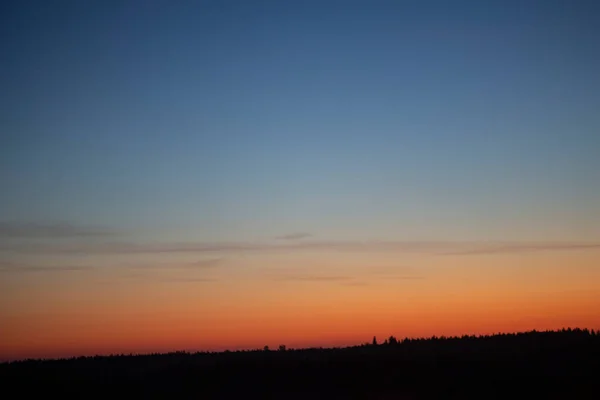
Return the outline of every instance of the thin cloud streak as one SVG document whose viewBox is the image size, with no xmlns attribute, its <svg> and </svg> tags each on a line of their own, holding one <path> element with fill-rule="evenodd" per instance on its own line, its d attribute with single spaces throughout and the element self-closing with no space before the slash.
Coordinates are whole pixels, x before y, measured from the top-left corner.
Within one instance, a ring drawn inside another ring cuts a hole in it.
<svg viewBox="0 0 600 400">
<path fill-rule="evenodd" d="M 422 276 L 381 276 L 383 277 L 379 277 L 379 279 L 386 280 L 423 280 L 426 278 Z"/>
<path fill-rule="evenodd" d="M 600 250 L 600 243 L 568 242 L 482 242 L 420 241 L 307 241 L 281 244 L 265 243 L 246 243 L 224 242 L 211 243 L 191 242 L 160 243 L 137 243 L 119 242 L 64 244 L 46 243 L 0 243 L 0 251 L 29 254 L 133 254 L 144 253 L 148 254 L 169 253 L 225 253 L 324 250 L 352 252 L 390 252 L 415 253 L 435 255 L 467 255 L 513 253 L 551 251 L 586 250 Z"/>
<path fill-rule="evenodd" d="M 121 268 L 138 269 L 152 270 L 159 269 L 169 270 L 176 269 L 184 269 L 188 270 L 201 269 L 207 269 L 214 268 L 218 266 L 223 262 L 223 258 L 216 258 L 214 259 L 200 260 L 195 262 L 183 263 L 179 262 L 173 263 L 166 262 L 164 263 L 150 264 L 146 263 L 140 264 L 132 264 L 122 265 Z"/>
<path fill-rule="evenodd" d="M 183 265 L 180 267 L 194 269 L 199 268 L 203 269 L 208 268 L 213 268 L 218 266 L 222 264 L 223 260 L 222 258 L 216 258 L 218 259 L 202 260 L 191 263 Z"/>
<path fill-rule="evenodd" d="M 206 283 L 217 282 L 218 280 L 214 278 L 192 277 L 170 277 L 158 276 L 148 273 L 143 273 L 139 273 L 120 275 L 111 279 L 105 279 L 95 282 L 96 284 L 109 285 L 124 281 L 128 284 L 137 284 L 146 282 L 161 283 Z"/>
<path fill-rule="evenodd" d="M 89 227 L 77 226 L 67 223 L 53 223 L 49 224 L 35 223 L 25 223 L 0 221 L 0 237 L 5 238 L 63 238 L 86 237 L 102 237 L 115 235 L 117 233 L 104 228 L 96 227 Z"/>
<path fill-rule="evenodd" d="M 197 253 L 221 252 L 256 251 L 270 248 L 269 245 L 242 243 L 149 243 L 142 244 L 127 242 L 107 242 L 103 243 L 54 244 L 46 243 L 18 243 L 12 244 L 8 243 L 0 244 L 0 251 L 30 254 L 136 254 L 145 253 L 149 254 L 168 253 L 184 253 L 188 252 Z"/>
<path fill-rule="evenodd" d="M 33 265 L 21 263 L 7 263 L 5 262 L 0 264 L 0 273 L 44 273 L 63 272 L 86 271 L 90 271 L 94 269 L 94 267 L 84 266 L 71 266 L 67 265 L 63 266 L 49 266 Z"/>
<path fill-rule="evenodd" d="M 91 266 L 67 265 L 53 265 L 49 266 L 10 262 L 0 262 L 0 273 L 4 272 L 8 273 L 51 272 L 82 271 L 89 271 L 96 270 L 101 267 L 104 270 L 148 270 L 146 271 L 155 270 L 199 270 L 215 268 L 223 261 L 221 257 L 216 259 L 200 260 L 195 262 L 187 263 L 172 263 L 150 264 L 123 264 L 117 265 Z"/>
<path fill-rule="evenodd" d="M 470 249 L 445 252 L 441 255 L 468 255 L 491 254 L 503 254 L 548 251 L 564 251 L 593 249 L 600 249 L 600 243 L 562 243 L 554 242 L 552 243 L 514 243 L 492 244 L 479 247 L 477 245 Z"/>
<path fill-rule="evenodd" d="M 217 279 L 211 278 L 175 278 L 171 279 L 161 279 L 161 282 L 168 283 L 208 283 L 217 282 Z"/>
<path fill-rule="evenodd" d="M 304 232 L 299 232 L 295 233 L 292 233 L 280 236 L 275 239 L 286 240 L 297 240 L 306 238 L 314 236 L 312 234 Z"/>
<path fill-rule="evenodd" d="M 354 279 L 349 276 L 322 276 L 308 275 L 306 276 L 287 276 L 278 278 L 277 280 L 294 281 L 299 281 L 320 282 L 327 282 L 346 281 Z"/>
</svg>

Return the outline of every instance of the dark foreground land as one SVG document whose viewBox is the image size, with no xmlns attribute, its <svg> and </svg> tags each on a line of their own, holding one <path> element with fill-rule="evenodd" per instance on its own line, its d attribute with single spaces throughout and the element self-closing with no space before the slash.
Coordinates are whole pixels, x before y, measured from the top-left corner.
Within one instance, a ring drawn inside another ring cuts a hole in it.
<svg viewBox="0 0 600 400">
<path fill-rule="evenodd" d="M 600 335 L 587 330 L 571 329 L 558 332 L 534 332 L 488 336 L 408 340 L 376 345 L 365 345 L 347 348 L 228 352 L 222 353 L 175 353 L 156 355 L 93 357 L 43 361 L 28 360 L 0 365 L 0 386 L 3 398 L 27 398 L 41 395 L 47 398 L 104 398 L 108 396 L 121 398 L 224 399 L 428 399 L 467 398 L 600 399 Z"/>
</svg>

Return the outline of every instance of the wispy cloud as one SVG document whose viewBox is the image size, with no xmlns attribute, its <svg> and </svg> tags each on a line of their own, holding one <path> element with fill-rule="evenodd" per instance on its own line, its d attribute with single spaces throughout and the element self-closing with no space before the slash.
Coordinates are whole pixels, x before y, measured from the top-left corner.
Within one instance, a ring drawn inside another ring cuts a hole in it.
<svg viewBox="0 0 600 400">
<path fill-rule="evenodd" d="M 280 236 L 275 239 L 286 240 L 297 240 L 306 238 L 314 236 L 312 234 L 304 232 L 299 232 L 295 233 L 292 233 Z"/>
<path fill-rule="evenodd" d="M 0 251 L 6 251 L 18 253 L 35 254 L 139 254 L 144 253 L 148 254 L 171 253 L 213 253 L 268 250 L 274 246 L 268 244 L 248 243 L 230 243 L 226 242 L 220 243 L 176 242 L 141 243 L 125 242 L 110 242 L 98 243 L 94 242 L 78 243 L 0 243 Z"/>
<path fill-rule="evenodd" d="M 224 253 L 274 251 L 291 251 L 320 249 L 338 251 L 385 251 L 422 252 L 429 253 L 461 249 L 460 244 L 445 242 L 348 241 L 321 240 L 281 243 L 257 242 L 218 242 L 214 243 L 196 242 L 156 242 L 144 243 L 122 242 L 109 242 L 99 243 L 95 242 L 77 243 L 0 243 L 0 251 L 7 251 L 19 253 L 48 254 L 124 254 L 147 253 Z"/>
<path fill-rule="evenodd" d="M 379 277 L 379 279 L 388 280 L 423 280 L 426 278 L 422 276 L 395 276 L 391 275 L 393 276 L 383 276 Z"/>
<path fill-rule="evenodd" d="M 600 249 L 600 243 L 570 243 L 552 242 L 530 243 L 494 243 L 484 244 L 474 243 L 466 248 L 451 250 L 440 253 L 444 255 L 466 255 L 489 254 L 503 254 L 532 252 L 549 251 L 568 251 L 573 250 Z"/>
<path fill-rule="evenodd" d="M 315 275 L 304 275 L 306 276 L 298 275 L 293 276 L 289 276 L 279 277 L 278 280 L 295 281 L 301 281 L 324 282 L 347 281 L 354 279 L 349 276 L 331 276 L 321 275 L 323 276 Z"/>
<path fill-rule="evenodd" d="M 108 236 L 116 233 L 100 227 L 89 227 L 77 226 L 67 223 L 52 223 L 48 224 L 0 221 L 0 237 L 7 238 L 59 238 L 82 237 Z"/>
<path fill-rule="evenodd" d="M 336 282 L 344 286 L 366 286 L 370 283 L 364 280 L 357 279 L 357 277 L 338 275 L 292 275 L 290 276 L 282 276 L 274 278 L 277 280 L 303 282 Z M 378 278 L 380 280 L 400 280 L 413 281 L 426 279 L 421 276 L 386 276 Z"/>
<path fill-rule="evenodd" d="M 199 260 L 197 261 L 184 263 L 180 262 L 168 262 L 149 264 L 150 263 L 130 264 L 121 265 L 120 268 L 127 269 L 144 269 L 148 270 L 153 269 L 163 269 L 167 270 L 172 269 L 186 269 L 190 270 L 199 269 L 205 269 L 214 268 L 218 266 L 223 262 L 223 258 L 211 258 L 213 259 Z"/>
<path fill-rule="evenodd" d="M 100 243 L 87 241 L 83 243 L 0 243 L 0 251 L 17 253 L 34 254 L 101 254 L 172 253 L 195 253 L 199 254 L 210 253 L 268 252 L 283 251 L 321 250 L 355 252 L 377 252 L 410 253 L 437 255 L 465 255 L 511 253 L 550 251 L 589 250 L 600 250 L 600 243 L 587 242 L 479 242 L 475 241 L 465 242 L 439 241 L 334 241 L 336 240 L 314 241 L 289 241 L 282 243 L 256 242 L 218 242 L 214 243 L 192 242 L 153 242 L 149 243 L 109 242 Z"/>
<path fill-rule="evenodd" d="M 161 279 L 162 282 L 169 283 L 207 283 L 216 282 L 217 280 L 218 279 L 210 278 L 187 278 L 183 277 L 181 278 L 167 278 Z"/>
<path fill-rule="evenodd" d="M 130 273 L 124 274 L 108 279 L 104 279 L 96 281 L 95 284 L 106 285 L 114 285 L 120 281 L 124 281 L 128 284 L 136 284 L 149 282 L 158 283 L 174 284 L 179 283 L 206 283 L 217 282 L 218 280 L 214 278 L 198 277 L 162 276 L 143 272 L 136 273 Z"/>
<path fill-rule="evenodd" d="M 93 267 L 85 266 L 63 265 L 54 265 L 48 266 L 36 265 L 32 265 L 23 263 L 5 262 L 0 262 L 0 273 L 4 272 L 7 273 L 42 273 L 63 272 L 86 271 L 90 271 L 94 269 Z"/>
<path fill-rule="evenodd" d="M 164 263 L 150 264 L 146 263 L 134 264 L 111 264 L 100 266 L 60 265 L 35 265 L 27 263 L 0 261 L 0 273 L 4 272 L 9 273 L 41 273 L 60 272 L 83 271 L 91 271 L 100 269 L 105 270 L 137 271 L 164 270 L 202 270 L 217 267 L 222 261 L 221 257 L 216 259 L 209 259 L 186 263 L 176 262 L 178 263 Z M 142 274 L 134 272 L 131 276 L 142 276 Z"/>
<path fill-rule="evenodd" d="M 215 258 L 217 259 L 201 260 L 187 264 L 184 265 L 185 267 L 190 268 L 200 268 L 202 269 L 207 268 L 211 268 L 219 266 L 222 262 L 224 258 Z"/>
</svg>

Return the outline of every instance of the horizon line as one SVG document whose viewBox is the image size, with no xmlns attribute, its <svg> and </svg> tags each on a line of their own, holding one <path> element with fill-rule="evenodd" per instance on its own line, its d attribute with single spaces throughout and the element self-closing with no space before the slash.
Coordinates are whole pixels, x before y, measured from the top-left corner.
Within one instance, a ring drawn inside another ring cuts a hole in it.
<svg viewBox="0 0 600 400">
<path fill-rule="evenodd" d="M 79 359 L 121 357 L 140 357 L 165 356 L 177 354 L 196 355 L 261 352 L 266 352 L 277 353 L 287 351 L 328 350 L 339 350 L 370 346 L 375 347 L 392 345 L 397 346 L 412 341 L 453 340 L 459 340 L 469 338 L 484 338 L 500 336 L 515 336 L 520 334 L 577 332 L 586 333 L 589 335 L 596 335 L 600 334 L 600 328 L 586 328 L 566 326 L 561 328 L 538 330 L 534 328 L 529 330 L 509 332 L 505 331 L 501 331 L 489 333 L 453 335 L 407 336 L 400 338 L 391 335 L 383 338 L 384 342 L 372 344 L 372 340 L 377 338 L 376 334 L 369 340 L 360 344 L 337 346 L 288 347 L 283 343 L 278 346 L 284 346 L 286 350 L 281 350 L 276 348 L 265 350 L 266 346 L 262 348 L 253 347 L 243 348 L 232 350 L 228 349 L 216 351 L 206 350 L 175 350 L 166 352 L 126 353 L 115 353 L 73 356 L 65 357 L 31 358 L 25 358 L 9 360 L 0 360 L 0 366 L 5 365 L 30 362 L 42 362 L 65 361 Z M 393 344 L 385 342 L 393 336 L 398 342 Z"/>
</svg>

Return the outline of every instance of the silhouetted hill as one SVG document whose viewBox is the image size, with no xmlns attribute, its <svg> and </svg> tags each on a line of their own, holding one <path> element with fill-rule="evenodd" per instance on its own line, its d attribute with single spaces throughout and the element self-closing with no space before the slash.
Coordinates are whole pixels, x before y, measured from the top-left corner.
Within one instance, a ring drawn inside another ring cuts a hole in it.
<svg viewBox="0 0 600 400">
<path fill-rule="evenodd" d="M 548 399 L 600 398 L 600 335 L 588 330 L 569 329 L 557 332 L 533 332 L 487 336 L 396 340 L 392 338 L 385 344 L 328 349 L 265 350 L 213 353 L 176 353 L 129 356 L 99 356 L 47 361 L 31 360 L 0 364 L 0 380 L 3 392 L 19 397 L 39 395 L 81 398 L 115 396 L 127 398 L 227 399 L 231 398 L 334 399 L 510 398 L 523 396 Z"/>
</svg>

